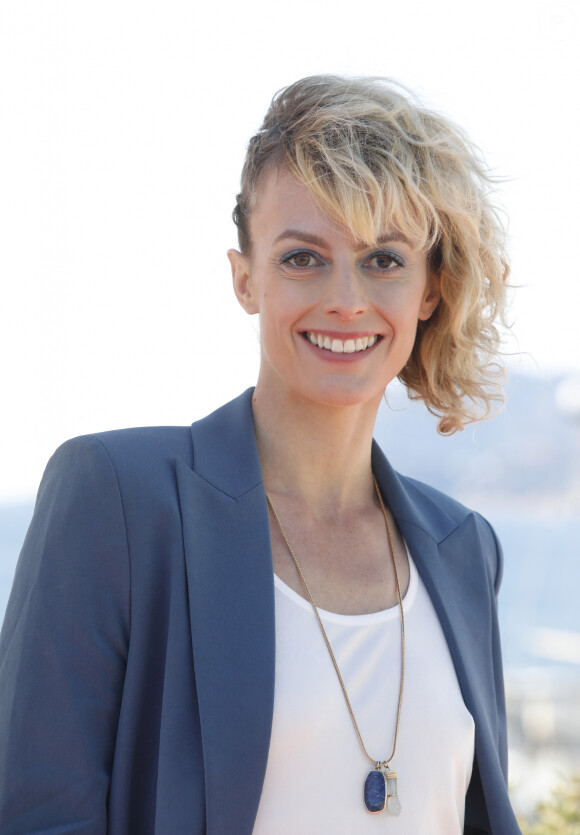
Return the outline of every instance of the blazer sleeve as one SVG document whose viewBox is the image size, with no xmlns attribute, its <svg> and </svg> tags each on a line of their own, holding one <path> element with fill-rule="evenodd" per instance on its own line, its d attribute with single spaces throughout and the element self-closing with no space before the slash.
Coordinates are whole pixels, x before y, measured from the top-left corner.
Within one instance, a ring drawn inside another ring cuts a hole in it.
<svg viewBox="0 0 580 835">
<path fill-rule="evenodd" d="M 126 664 L 130 619 L 130 573 L 128 547 L 121 499 L 113 465 L 100 441 L 88 436 L 65 443 L 48 463 L 39 491 L 34 514 L 20 557 L 0 639 L 0 831 L 5 835 L 66 832 L 96 835 L 107 831 L 107 799 Z"/>
</svg>

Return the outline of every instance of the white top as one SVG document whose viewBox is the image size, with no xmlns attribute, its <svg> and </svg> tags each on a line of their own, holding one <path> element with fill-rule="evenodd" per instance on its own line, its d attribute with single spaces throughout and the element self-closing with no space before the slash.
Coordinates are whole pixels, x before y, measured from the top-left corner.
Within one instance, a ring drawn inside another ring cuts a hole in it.
<svg viewBox="0 0 580 835">
<path fill-rule="evenodd" d="M 398 773 L 398 794 L 403 810 L 398 818 L 385 811 L 372 814 L 363 805 L 363 784 L 372 765 L 364 757 L 354 730 L 335 671 L 310 604 L 275 575 L 276 639 L 275 690 L 272 735 L 263 789 L 253 835 L 342 835 L 387 832 L 391 835 L 462 835 L 465 797 L 471 775 L 474 753 L 474 722 L 464 704 L 443 632 L 426 590 L 409 555 L 410 583 L 404 602 L 406 637 L 405 685 L 397 751 L 390 767 Z M 400 615 L 398 606 L 381 612 L 354 616 L 319 611 L 343 677 L 365 746 L 371 757 L 382 761 L 391 755 L 396 717 L 400 675 Z"/>
</svg>

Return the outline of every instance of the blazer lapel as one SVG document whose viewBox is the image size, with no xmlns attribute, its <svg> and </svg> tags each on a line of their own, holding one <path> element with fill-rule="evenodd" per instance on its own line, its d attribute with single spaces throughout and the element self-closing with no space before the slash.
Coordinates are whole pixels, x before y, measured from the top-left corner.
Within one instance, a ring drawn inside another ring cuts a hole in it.
<svg viewBox="0 0 580 835">
<path fill-rule="evenodd" d="M 194 664 L 200 716 L 206 786 L 206 815 L 208 835 L 235 832 L 241 835 L 252 832 L 267 763 L 273 707 L 275 635 L 273 573 L 266 500 L 253 429 L 250 391 L 193 426 L 194 470 L 178 459 L 177 473 L 182 515 Z"/>
<path fill-rule="evenodd" d="M 407 478 L 404 483 L 391 467 L 379 447 L 373 444 L 373 469 L 390 508 L 397 521 L 436 611 L 448 645 L 466 706 L 476 721 L 476 727 L 480 727 L 479 719 L 497 725 L 497 718 L 489 716 L 489 706 L 495 704 L 495 676 L 490 664 L 491 655 L 486 640 L 492 633 L 491 615 L 495 604 L 491 591 L 493 579 L 486 575 L 487 563 L 485 559 L 474 560 L 469 557 L 478 547 L 479 531 L 474 513 L 459 519 L 454 516 L 456 509 L 449 504 L 449 512 L 442 506 L 447 499 L 441 494 L 431 497 L 423 491 L 431 491 L 422 484 L 420 488 Z"/>
</svg>

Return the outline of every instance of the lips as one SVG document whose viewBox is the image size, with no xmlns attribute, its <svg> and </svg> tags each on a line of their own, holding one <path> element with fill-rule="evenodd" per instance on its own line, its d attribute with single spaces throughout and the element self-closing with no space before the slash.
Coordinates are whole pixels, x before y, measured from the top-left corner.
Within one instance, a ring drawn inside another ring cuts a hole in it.
<svg viewBox="0 0 580 835">
<path fill-rule="evenodd" d="M 304 335 L 312 344 L 320 348 L 336 353 L 353 353 L 365 351 L 373 346 L 379 338 L 379 335 L 342 339 L 315 332 L 305 332 Z"/>
</svg>

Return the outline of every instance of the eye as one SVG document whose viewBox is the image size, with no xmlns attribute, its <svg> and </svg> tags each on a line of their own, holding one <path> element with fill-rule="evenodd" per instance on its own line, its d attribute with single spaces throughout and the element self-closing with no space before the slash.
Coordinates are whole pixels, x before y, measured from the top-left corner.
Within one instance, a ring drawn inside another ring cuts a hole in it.
<svg viewBox="0 0 580 835">
<path fill-rule="evenodd" d="M 365 260 L 364 265 L 371 270 L 381 273 L 389 273 L 405 266 L 403 259 L 397 253 L 389 251 L 383 251 L 372 254 Z"/>
<path fill-rule="evenodd" d="M 322 265 L 322 261 L 319 256 L 314 253 L 307 250 L 295 250 L 284 255 L 281 259 L 281 263 L 297 270 L 303 270 Z"/>
</svg>

